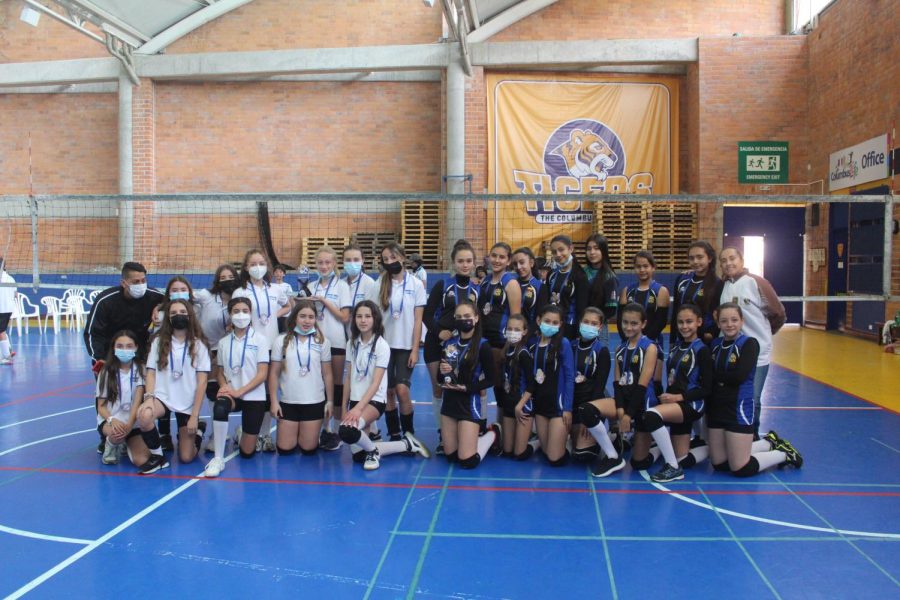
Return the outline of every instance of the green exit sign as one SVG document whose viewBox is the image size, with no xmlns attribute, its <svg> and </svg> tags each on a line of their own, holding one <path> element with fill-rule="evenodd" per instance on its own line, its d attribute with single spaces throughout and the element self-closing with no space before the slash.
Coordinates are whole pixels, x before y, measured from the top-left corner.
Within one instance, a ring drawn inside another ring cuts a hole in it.
<svg viewBox="0 0 900 600">
<path fill-rule="evenodd" d="M 788 142 L 778 141 L 757 141 L 753 142 L 741 141 L 738 145 L 738 169 L 739 183 L 759 184 L 774 183 L 787 183 L 789 170 L 788 147 Z"/>
</svg>

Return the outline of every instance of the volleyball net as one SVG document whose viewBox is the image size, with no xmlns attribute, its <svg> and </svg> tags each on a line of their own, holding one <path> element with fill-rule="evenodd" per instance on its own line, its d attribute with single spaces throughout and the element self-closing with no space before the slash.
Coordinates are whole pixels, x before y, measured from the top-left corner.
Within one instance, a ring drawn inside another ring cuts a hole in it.
<svg viewBox="0 0 900 600">
<path fill-rule="evenodd" d="M 897 300 L 891 289 L 891 260 L 896 216 L 892 196 L 820 196 L 788 194 L 777 195 L 723 196 L 660 195 L 528 196 L 417 194 L 285 194 L 110 196 L 0 196 L 0 251 L 18 287 L 38 289 L 102 288 L 117 284 L 122 263 L 137 260 L 147 268 L 152 286 L 163 287 L 170 276 L 183 275 L 204 288 L 220 263 L 239 264 L 248 248 L 260 248 L 274 264 L 287 264 L 289 279 L 304 265 L 313 271 L 317 249 L 327 245 L 337 250 L 340 268 L 342 249 L 352 242 L 362 248 L 366 271 L 376 273 L 378 251 L 388 242 L 400 242 L 408 254 L 418 254 L 430 273 L 450 270 L 450 252 L 455 241 L 463 237 L 472 243 L 480 260 L 495 242 L 504 241 L 514 248 L 529 247 L 538 257 L 550 258 L 550 239 L 561 233 L 574 239 L 577 259 L 584 261 L 584 240 L 595 232 L 606 237 L 614 269 L 629 272 L 634 253 L 647 248 L 656 258 L 658 272 L 687 270 L 688 247 L 695 239 L 722 240 L 722 211 L 725 206 L 792 206 L 820 211 L 829 203 L 844 202 L 875 207 L 873 215 L 881 215 L 882 238 L 870 240 L 874 256 L 878 253 L 887 264 L 868 264 L 867 269 L 881 269 L 880 287 L 854 296 L 861 300 Z M 821 248 L 808 248 L 814 252 L 804 252 L 804 277 L 828 266 Z M 809 300 L 848 300 L 847 296 L 809 296 Z"/>
</svg>

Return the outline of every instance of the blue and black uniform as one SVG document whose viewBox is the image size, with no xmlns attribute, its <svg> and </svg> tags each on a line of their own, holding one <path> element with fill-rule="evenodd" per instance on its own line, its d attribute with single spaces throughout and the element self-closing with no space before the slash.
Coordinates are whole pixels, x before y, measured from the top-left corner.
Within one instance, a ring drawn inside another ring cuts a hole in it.
<svg viewBox="0 0 900 600">
<path fill-rule="evenodd" d="M 703 314 L 703 319 L 698 332 L 698 337 L 702 340 L 707 333 L 714 339 L 720 334 L 712 313 L 718 308 L 720 301 L 722 282 L 718 277 L 714 276 L 714 283 L 708 295 L 704 289 L 704 278 L 696 276 L 694 272 L 689 272 L 679 275 L 675 282 L 671 296 L 670 304 L 672 308 L 671 315 L 669 343 L 672 349 L 681 339 L 677 326 L 677 316 L 679 307 L 686 304 L 692 304 L 698 306 Z"/>
<path fill-rule="evenodd" d="M 512 282 L 519 283 L 514 273 L 504 271 L 498 283 L 492 283 L 492 277 L 488 277 L 482 282 L 478 293 L 477 306 L 481 316 L 483 334 L 493 348 L 502 348 L 506 342 L 504 332 L 510 313 L 510 306 L 506 291 L 507 285 Z"/>
<path fill-rule="evenodd" d="M 615 355 L 615 363 L 618 368 L 619 378 L 614 381 L 614 393 L 617 409 L 622 409 L 632 420 L 635 429 L 639 431 L 646 431 L 643 422 L 643 415 L 645 411 L 659 403 L 654 386 L 644 386 L 639 383 L 648 348 L 655 343 L 644 334 L 633 348 L 629 348 L 629 341 L 624 341 L 617 349 Z"/>
<path fill-rule="evenodd" d="M 667 393 L 682 395 L 684 399 L 678 403 L 683 415 L 683 423 L 671 424 L 671 435 L 687 435 L 691 433 L 692 423 L 701 418 L 706 407 L 706 402 L 712 391 L 713 383 L 713 365 L 710 349 L 699 338 L 690 343 L 681 342 L 671 348 L 667 363 L 668 383 Z"/>
<path fill-rule="evenodd" d="M 598 270 L 588 265 L 584 267 L 589 282 L 588 305 L 600 309 L 603 313 L 607 323 L 611 321 L 616 315 L 618 307 L 618 299 L 617 294 L 618 284 L 618 280 L 614 272 L 604 269 Z"/>
<path fill-rule="evenodd" d="M 522 314 L 525 318 L 527 322 L 530 334 L 533 335 L 536 330 L 536 311 L 539 293 L 542 286 L 541 280 L 533 276 L 525 279 L 519 277 L 518 281 L 522 291 Z"/>
<path fill-rule="evenodd" d="M 424 348 L 424 359 L 426 363 L 432 363 L 441 360 L 442 343 L 438 336 L 441 330 L 454 331 L 454 314 L 458 298 L 465 298 L 474 304 L 478 302 L 478 287 L 471 283 L 469 276 L 454 275 L 438 281 L 431 289 L 424 312 L 423 319 L 428 331 L 426 336 Z"/>
<path fill-rule="evenodd" d="M 710 428 L 740 433 L 754 434 L 754 420 L 753 385 L 759 351 L 759 342 L 754 338 L 741 334 L 734 340 L 727 341 L 723 338 L 719 338 L 714 341 L 711 352 L 714 369 L 714 385 L 707 412 L 707 423 Z"/>
<path fill-rule="evenodd" d="M 512 346 L 505 350 L 503 368 L 503 387 L 502 392 L 496 399 L 504 417 L 509 418 L 515 418 L 515 407 L 527 388 L 528 373 L 532 372 L 533 359 L 524 342 L 520 347 Z M 530 399 L 526 404 L 526 413 L 531 414 L 533 404 Z"/>
<path fill-rule="evenodd" d="M 576 342 L 574 351 L 575 365 L 575 375 L 573 409 L 573 423 L 580 423 L 578 406 L 587 402 L 607 397 L 606 386 L 611 366 L 611 360 L 609 350 L 600 339 L 585 341 L 579 338 Z"/>
<path fill-rule="evenodd" d="M 638 284 L 626 287 L 626 304 L 635 303 L 643 306 L 647 315 L 647 321 L 642 333 L 658 345 L 659 359 L 663 360 L 663 339 L 662 332 L 668 321 L 668 307 L 658 307 L 660 291 L 664 288 L 659 282 L 652 279 L 647 290 L 638 290 Z M 625 307 L 622 304 L 619 308 L 618 329 L 620 336 L 624 341 L 624 335 L 621 323 L 621 309 Z"/>
<path fill-rule="evenodd" d="M 542 285 L 539 292 L 539 299 L 536 306 L 538 314 L 548 303 L 559 307 L 563 315 L 563 333 L 566 338 L 573 340 L 578 336 L 578 320 L 588 303 L 588 283 L 587 276 L 582 268 L 573 261 L 569 271 L 553 270 L 549 276 L 546 284 Z"/>
<path fill-rule="evenodd" d="M 529 347 L 529 351 L 533 358 L 533 364 L 528 374 L 527 383 L 527 390 L 532 397 L 534 414 L 549 418 L 561 417 L 563 412 L 571 412 L 573 405 L 575 372 L 572 346 L 567 338 L 561 337 L 556 351 L 552 342 L 542 346 L 539 341 Z"/>
<path fill-rule="evenodd" d="M 481 391 L 491 387 L 495 378 L 493 357 L 489 343 L 482 338 L 477 349 L 477 357 L 472 367 L 467 368 L 465 358 L 474 340 L 463 340 L 458 336 L 453 336 L 443 344 L 442 357 L 453 369 L 452 381 L 466 386 L 465 391 L 444 389 L 441 415 L 458 420 L 471 421 L 480 424 L 487 416 L 483 414 L 482 406 Z"/>
</svg>

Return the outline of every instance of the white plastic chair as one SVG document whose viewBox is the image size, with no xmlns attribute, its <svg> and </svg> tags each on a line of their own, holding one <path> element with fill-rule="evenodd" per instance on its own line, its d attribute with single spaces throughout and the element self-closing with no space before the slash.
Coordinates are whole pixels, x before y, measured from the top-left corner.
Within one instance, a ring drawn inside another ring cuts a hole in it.
<svg viewBox="0 0 900 600">
<path fill-rule="evenodd" d="M 66 319 L 66 323 L 71 329 L 73 326 L 78 330 L 82 330 L 88 313 L 84 306 L 86 299 L 83 295 L 75 293 L 64 297 L 61 301 L 61 313 Z"/>
<path fill-rule="evenodd" d="M 23 318 L 24 320 L 26 334 L 30 329 L 30 319 L 34 316 L 37 320 L 40 334 L 44 334 L 44 329 L 41 321 L 40 308 L 31 303 L 27 296 L 18 292 L 16 294 L 16 307 L 17 311 L 12 317 L 16 319 L 17 331 L 19 336 L 21 336 L 21 328 Z"/>
<path fill-rule="evenodd" d="M 94 302 L 96 298 L 102 291 L 103 290 L 95 290 L 90 293 L 90 294 L 87 299 L 88 304 L 92 306 L 93 306 Z"/>
<path fill-rule="evenodd" d="M 40 299 L 40 303 L 47 308 L 46 315 L 44 321 L 44 329 L 46 332 L 48 320 L 53 319 L 53 327 L 54 333 L 59 333 L 60 329 L 60 319 L 62 311 L 61 299 L 54 296 L 45 296 Z"/>
</svg>

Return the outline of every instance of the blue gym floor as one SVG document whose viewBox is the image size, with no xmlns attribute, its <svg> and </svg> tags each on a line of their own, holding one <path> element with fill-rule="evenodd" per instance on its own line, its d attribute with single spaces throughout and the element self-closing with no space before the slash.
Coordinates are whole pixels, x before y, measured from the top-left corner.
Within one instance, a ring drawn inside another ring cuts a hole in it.
<svg viewBox="0 0 900 600">
<path fill-rule="evenodd" d="M 521 464 L 491 456 L 475 471 L 460 471 L 439 458 L 386 457 L 379 471 L 367 472 L 351 462 L 348 450 L 312 457 L 260 455 L 253 460 L 231 460 L 217 480 L 197 479 L 208 457 L 189 465 L 174 464 L 153 477 L 139 477 L 131 465 L 103 466 L 97 453 L 92 379 L 79 331 L 39 336 L 35 330 L 12 343 L 19 354 L 13 367 L 0 367 L 0 593 L 45 598 L 127 595 L 132 597 L 401 598 L 722 598 L 900 598 L 900 416 L 775 365 L 770 372 L 762 423 L 790 440 L 805 455 L 803 470 L 773 470 L 747 481 L 714 472 L 705 464 L 688 472 L 685 481 L 656 487 L 632 469 L 595 481 L 584 466 L 549 467 L 538 457 Z M 436 440 L 429 403 L 416 405 L 417 434 L 432 446 Z M 415 374 L 413 398 L 429 399 L 426 370 L 420 365 Z"/>
</svg>

